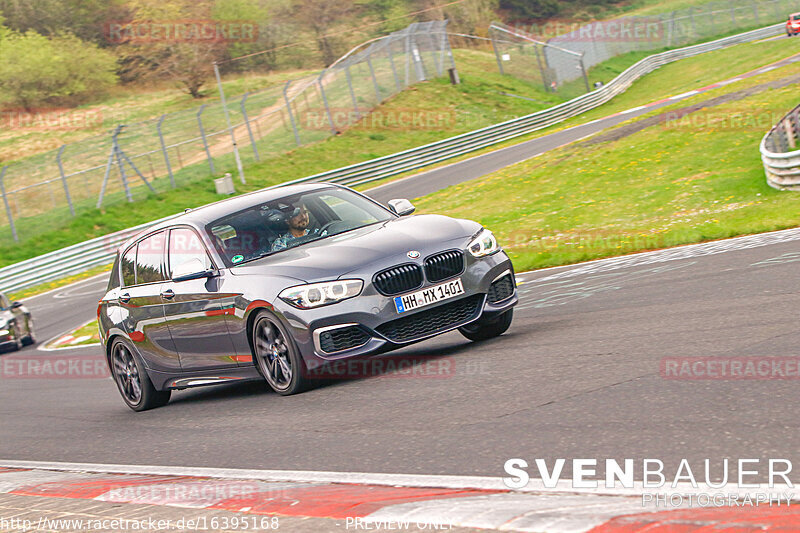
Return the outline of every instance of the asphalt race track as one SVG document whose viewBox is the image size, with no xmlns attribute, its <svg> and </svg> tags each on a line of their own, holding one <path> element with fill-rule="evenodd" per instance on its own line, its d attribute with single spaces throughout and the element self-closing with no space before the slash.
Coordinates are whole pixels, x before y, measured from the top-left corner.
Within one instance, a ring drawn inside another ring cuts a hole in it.
<svg viewBox="0 0 800 533">
<path fill-rule="evenodd" d="M 412 361 L 435 360 L 423 373 L 342 380 L 293 397 L 280 397 L 261 384 L 228 385 L 177 392 L 167 407 L 137 414 L 125 407 L 111 379 L 18 379 L 7 361 L 101 354 L 97 347 L 49 353 L 33 347 L 0 356 L 0 459 L 278 469 L 478 475 L 500 475 L 508 458 L 660 458 L 673 470 L 682 457 L 698 464 L 703 458 L 746 457 L 786 458 L 799 463 L 796 383 L 791 379 L 729 380 L 691 380 L 662 378 L 663 358 L 797 356 L 800 334 L 795 324 L 800 298 L 797 274 L 800 257 L 800 229 L 522 274 L 521 299 L 511 330 L 500 338 L 475 345 L 454 332 L 394 353 Z M 375 198 L 415 197 L 575 139 L 612 124 L 603 120 L 491 154 L 468 165 L 458 164 L 376 189 Z M 27 300 L 36 322 L 40 343 L 92 318 L 107 280 L 103 276 Z"/>
<path fill-rule="evenodd" d="M 256 468 L 448 474 L 501 475 L 503 462 L 512 457 L 662 458 L 667 464 L 680 458 L 777 457 L 800 460 L 797 446 L 796 383 L 790 380 L 695 381 L 663 379 L 659 371 L 664 357 L 723 356 L 796 356 L 800 338 L 795 318 L 800 296 L 795 279 L 799 260 L 800 230 L 753 237 L 538 272 L 523 276 L 521 303 L 509 334 L 483 344 L 470 344 L 456 332 L 397 352 L 411 358 L 439 358 L 450 371 L 442 374 L 345 380 L 294 397 L 279 397 L 260 384 L 232 385 L 178 392 L 167 407 L 136 415 L 124 406 L 111 380 L 2 379 L 0 390 L 0 454 L 6 459 Z M 43 323 L 47 306 L 54 305 L 67 315 L 79 300 L 40 298 L 29 303 Z M 30 349 L 21 353 L 33 357 L 53 357 Z"/>
</svg>

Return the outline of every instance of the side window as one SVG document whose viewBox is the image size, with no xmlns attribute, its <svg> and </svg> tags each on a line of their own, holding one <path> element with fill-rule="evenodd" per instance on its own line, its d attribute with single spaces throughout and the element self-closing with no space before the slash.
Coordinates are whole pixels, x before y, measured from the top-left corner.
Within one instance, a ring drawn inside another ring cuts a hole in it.
<svg viewBox="0 0 800 533">
<path fill-rule="evenodd" d="M 109 291 L 120 286 L 120 280 L 119 282 L 120 274 L 120 265 L 121 259 L 118 253 L 116 258 L 110 275 L 109 282 L 107 287 L 107 291 Z"/>
<path fill-rule="evenodd" d="M 194 259 L 199 259 L 202 263 L 205 269 L 209 269 L 213 266 L 204 245 L 198 236 L 193 230 L 186 228 L 177 228 L 170 231 L 168 264 L 170 272 L 168 277 L 172 278 L 175 270 L 185 263 Z"/>
<path fill-rule="evenodd" d="M 159 232 L 139 242 L 136 263 L 136 278 L 137 284 L 141 284 L 162 281 L 165 279 L 161 267 L 164 250 L 165 240 L 165 232 Z"/>
<path fill-rule="evenodd" d="M 125 253 L 121 260 L 121 266 L 123 282 L 125 286 L 131 286 L 136 284 L 135 275 L 135 263 L 137 246 L 133 246 Z"/>
</svg>

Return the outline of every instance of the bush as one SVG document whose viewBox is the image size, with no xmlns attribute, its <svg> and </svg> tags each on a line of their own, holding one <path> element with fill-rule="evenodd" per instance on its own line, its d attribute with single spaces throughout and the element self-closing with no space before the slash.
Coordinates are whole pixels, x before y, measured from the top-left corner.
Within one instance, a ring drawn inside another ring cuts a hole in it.
<svg viewBox="0 0 800 533">
<path fill-rule="evenodd" d="M 27 109 L 37 106 L 58 104 L 62 105 L 81 103 L 102 93 L 117 82 L 115 57 L 109 52 L 69 34 L 60 35 L 48 38 L 32 31 L 18 33 L 5 29 L 0 32 L 0 103 L 9 106 L 20 106 Z"/>
</svg>

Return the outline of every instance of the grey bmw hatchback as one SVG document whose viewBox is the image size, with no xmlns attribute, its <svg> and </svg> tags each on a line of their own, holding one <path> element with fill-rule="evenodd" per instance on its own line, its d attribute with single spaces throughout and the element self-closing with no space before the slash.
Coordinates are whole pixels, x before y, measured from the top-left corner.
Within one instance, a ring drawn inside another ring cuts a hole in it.
<svg viewBox="0 0 800 533">
<path fill-rule="evenodd" d="M 193 210 L 149 228 L 120 246 L 106 293 L 98 307 L 99 328 L 111 372 L 126 404 L 137 412 L 166 404 L 174 389 L 262 378 L 282 396 L 300 392 L 312 384 L 320 368 L 342 359 L 376 355 L 456 329 L 469 339 L 477 342 L 503 334 L 510 326 L 517 297 L 513 266 L 491 232 L 475 222 L 436 215 L 411 215 L 415 207 L 406 200 L 390 200 L 388 208 L 349 188 L 330 184 L 305 184 L 270 189 L 233 198 Z"/>
</svg>

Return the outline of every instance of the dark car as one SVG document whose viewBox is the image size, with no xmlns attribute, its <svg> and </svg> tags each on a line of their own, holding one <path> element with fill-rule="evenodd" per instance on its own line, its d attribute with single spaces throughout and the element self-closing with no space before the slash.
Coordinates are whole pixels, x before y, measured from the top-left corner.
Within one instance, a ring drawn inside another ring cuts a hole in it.
<svg viewBox="0 0 800 533">
<path fill-rule="evenodd" d="M 485 340 L 508 330 L 517 296 L 512 264 L 491 233 L 475 222 L 436 215 L 407 216 L 415 210 L 408 200 L 391 200 L 389 209 L 352 189 L 330 184 L 304 184 L 271 189 L 222 201 L 181 215 L 146 230 L 120 247 L 107 291 L 98 308 L 99 327 L 111 370 L 125 402 L 136 411 L 166 404 L 173 389 L 252 379 L 265 379 L 275 391 L 286 396 L 303 390 L 322 367 L 344 358 L 372 356 L 455 329 L 471 340 Z"/>
<path fill-rule="evenodd" d="M 0 349 L 6 350 L 10 349 L 17 350 L 26 345 L 35 343 L 33 327 L 33 320 L 31 314 L 24 306 L 21 302 L 11 302 L 5 294 L 0 293 Z"/>
</svg>

